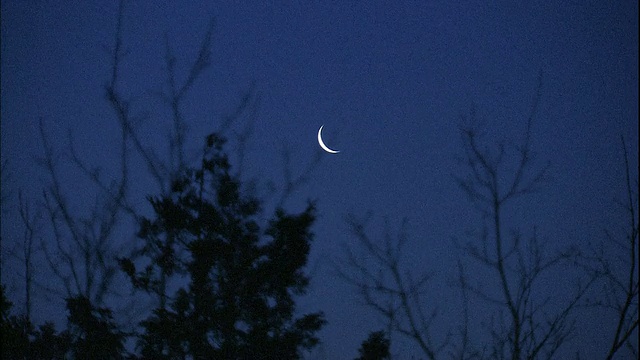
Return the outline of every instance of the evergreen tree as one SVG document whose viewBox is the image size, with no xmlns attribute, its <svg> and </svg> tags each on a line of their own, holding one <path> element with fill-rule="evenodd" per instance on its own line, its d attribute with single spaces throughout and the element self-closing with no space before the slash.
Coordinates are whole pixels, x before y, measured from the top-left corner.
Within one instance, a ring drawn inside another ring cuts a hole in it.
<svg viewBox="0 0 640 360">
<path fill-rule="evenodd" d="M 379 331 L 370 333 L 368 338 L 362 344 L 359 350 L 360 356 L 354 360 L 382 360 L 390 358 L 390 340 L 386 338 L 383 331 Z"/>
<path fill-rule="evenodd" d="M 67 331 L 57 334 L 52 322 L 47 322 L 36 329 L 26 316 L 22 316 L 10 315 L 9 311 L 13 305 L 4 295 L 4 286 L 0 286 L 0 311 L 2 314 L 0 325 L 0 333 L 2 336 L 2 350 L 0 358 L 5 359 L 63 359 L 68 358 L 71 350 L 71 339 Z"/>
<path fill-rule="evenodd" d="M 72 342 L 71 349 L 74 359 L 119 359 L 123 357 L 124 351 L 124 347 L 123 343 L 125 334 L 121 332 L 113 320 L 111 309 L 103 308 L 98 308 L 92 305 L 90 301 L 84 296 L 70 297 L 67 301 L 69 328 L 67 332 L 62 334 L 63 337 L 69 336 Z"/>
<path fill-rule="evenodd" d="M 207 137 L 200 168 L 187 171 L 183 177 L 173 182 L 170 196 L 149 199 L 155 211 L 155 220 L 144 219 L 138 236 L 145 242 L 141 252 L 148 264 L 139 272 L 133 259 L 120 259 L 121 268 L 129 275 L 134 286 L 159 296 L 159 305 L 142 324 L 145 331 L 140 337 L 139 345 L 144 358 L 296 359 L 301 357 L 301 350 L 313 348 L 319 342 L 315 334 L 325 322 L 322 313 L 313 313 L 294 319 L 295 305 L 293 296 L 304 294 L 309 278 L 302 272 L 308 257 L 312 235 L 310 228 L 315 218 L 315 210 L 312 203 L 300 214 L 289 214 L 279 208 L 266 226 L 259 226 L 260 200 L 241 194 L 240 180 L 230 174 L 230 164 L 223 150 L 224 140 L 214 133 Z M 180 289 L 170 293 L 168 284 L 170 279 L 184 279 Z"/>
<path fill-rule="evenodd" d="M 29 346 L 29 334 L 33 331 L 33 327 L 29 321 L 23 316 L 18 316 L 10 315 L 10 310 L 13 305 L 5 296 L 5 288 L 3 284 L 0 288 L 0 310 L 1 314 L 0 323 L 2 346 L 2 354 L 1 358 L 18 358 L 28 354 Z"/>
</svg>

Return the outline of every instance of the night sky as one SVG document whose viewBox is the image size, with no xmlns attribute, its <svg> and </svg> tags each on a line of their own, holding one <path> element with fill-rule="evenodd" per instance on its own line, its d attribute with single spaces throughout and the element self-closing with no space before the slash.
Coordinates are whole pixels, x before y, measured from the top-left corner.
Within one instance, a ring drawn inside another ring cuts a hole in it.
<svg viewBox="0 0 640 360">
<path fill-rule="evenodd" d="M 506 226 L 537 232 L 551 250 L 572 244 L 584 248 L 603 239 L 603 229 L 624 225 L 617 201 L 624 199 L 624 165 L 620 137 L 626 138 L 634 178 L 638 178 L 638 1 L 537 1 L 533 2 L 407 1 L 390 4 L 360 1 L 303 2 L 284 5 L 263 1 L 224 2 L 202 1 L 135 1 L 125 6 L 121 92 L 131 99 L 147 141 L 163 155 L 171 116 L 156 94 L 166 84 L 165 33 L 177 59 L 178 78 L 183 80 L 198 51 L 211 17 L 215 18 L 210 68 L 196 81 L 182 107 L 188 123 L 187 150 L 196 157 L 206 135 L 220 128 L 224 116 L 230 113 L 251 86 L 260 102 L 252 115 L 239 119 L 229 134 L 239 134 L 247 124 L 253 125 L 241 171 L 244 179 L 256 179 L 255 191 L 267 200 L 267 210 L 275 204 L 284 178 L 283 150 L 290 151 L 288 169 L 295 177 L 313 165 L 308 181 L 294 191 L 284 204 L 292 211 L 301 211 L 308 199 L 317 200 L 318 216 L 309 267 L 312 280 L 307 295 L 299 299 L 300 311 L 324 311 L 329 324 L 319 333 L 322 343 L 309 358 L 351 359 L 369 332 L 386 328 L 383 320 L 364 306 L 356 291 L 338 278 L 333 264 L 344 258 L 344 247 L 356 245 L 346 221 L 348 214 L 369 218 L 371 238 L 382 238 L 385 229 L 396 234 L 403 218 L 408 218 L 407 270 L 435 274 L 427 289 L 429 302 L 441 309 L 433 330 L 435 339 L 442 339 L 447 330 L 455 330 L 460 311 L 459 289 L 454 286 L 459 258 L 473 269 L 473 261 L 455 245 L 469 241 L 468 232 L 481 226 L 481 218 L 453 178 L 464 171 L 457 159 L 464 154 L 459 129 L 462 119 L 475 107 L 487 144 L 502 139 L 521 141 L 541 73 L 540 107 L 531 132 L 537 164 L 550 162 L 549 179 L 538 193 L 521 199 L 509 212 Z M 64 155 L 70 133 L 84 160 L 101 168 L 105 180 L 117 167 L 118 123 L 104 96 L 104 86 L 109 80 L 118 6 L 116 1 L 2 1 L 1 157 L 10 169 L 1 189 L 10 195 L 2 207 L 2 281 L 20 312 L 23 295 L 17 261 L 9 255 L 12 240 L 24 232 L 17 213 L 18 192 L 35 204 L 40 201 L 48 176 L 35 159 L 44 155 L 37 124 L 41 118 L 61 162 L 60 172 L 78 213 L 89 212 L 96 194 L 90 181 L 80 176 Z M 585 358 L 602 357 L 613 324 L 608 313 L 587 309 L 580 313 L 577 331 L 565 350 L 572 355 L 579 348 Z M 140 161 L 133 165 L 135 205 L 148 212 L 145 196 L 158 194 Z M 35 322 L 64 317 L 64 303 L 48 293 L 35 299 Z M 394 334 L 391 348 L 398 358 L 411 358 L 413 345 Z M 114 241 L 135 241 L 135 229 L 124 222 Z M 322 124 L 325 143 L 341 153 L 323 153 L 315 139 Z M 51 278 L 43 261 L 35 277 L 42 284 Z M 569 281 L 560 271 L 546 281 L 553 284 Z M 233 160 L 237 145 L 230 135 L 229 149 Z M 475 299 L 476 309 L 482 309 L 481 300 Z"/>
</svg>

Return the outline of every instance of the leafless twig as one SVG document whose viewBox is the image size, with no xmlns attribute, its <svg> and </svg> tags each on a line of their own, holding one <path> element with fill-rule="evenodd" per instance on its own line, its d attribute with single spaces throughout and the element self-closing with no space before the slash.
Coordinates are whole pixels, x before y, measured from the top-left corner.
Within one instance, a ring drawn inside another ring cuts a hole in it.
<svg viewBox="0 0 640 360">
<path fill-rule="evenodd" d="M 461 131 L 465 153 L 464 162 L 466 175 L 455 178 L 459 185 L 480 210 L 486 222 L 480 240 L 480 246 L 476 243 L 469 244 L 468 251 L 471 256 L 494 273 L 501 292 L 497 297 L 484 292 L 481 288 L 472 287 L 466 282 L 461 282 L 468 290 L 486 300 L 503 308 L 508 315 L 508 322 L 498 327 L 492 324 L 493 344 L 492 357 L 514 359 L 551 358 L 564 342 L 572 330 L 573 322 L 571 315 L 582 297 L 593 282 L 593 278 L 578 286 L 566 306 L 554 313 L 545 310 L 547 299 L 538 299 L 534 286 L 544 274 L 564 263 L 571 264 L 578 254 L 574 247 L 548 256 L 535 230 L 529 241 L 523 241 L 521 234 L 514 232 L 510 238 L 504 235 L 503 223 L 504 205 L 519 197 L 535 193 L 545 180 L 549 165 L 536 167 L 533 161 L 532 144 L 532 127 L 539 103 L 541 88 L 541 76 L 527 122 L 524 137 L 520 144 L 514 147 L 516 154 L 516 165 L 510 176 L 505 161 L 507 150 L 501 141 L 493 148 L 482 146 L 478 130 L 474 125 L 476 113 L 471 111 L 471 125 L 462 126 Z"/>
<path fill-rule="evenodd" d="M 409 272 L 405 270 L 401 261 L 403 248 L 408 239 L 406 228 L 407 220 L 403 221 L 400 232 L 396 236 L 386 233 L 382 242 L 378 242 L 370 237 L 366 230 L 366 219 L 357 219 L 353 214 L 347 218 L 347 223 L 358 242 L 358 246 L 363 252 L 361 257 L 350 247 L 346 248 L 347 258 L 343 263 L 335 265 L 339 274 L 345 281 L 358 289 L 366 305 L 381 315 L 389 324 L 390 329 L 412 340 L 417 345 L 427 358 L 434 359 L 449 344 L 449 335 L 439 345 L 432 340 L 431 327 L 438 314 L 436 309 L 427 312 L 424 306 L 424 289 L 433 274 L 427 273 L 422 274 L 416 278 Z"/>
</svg>

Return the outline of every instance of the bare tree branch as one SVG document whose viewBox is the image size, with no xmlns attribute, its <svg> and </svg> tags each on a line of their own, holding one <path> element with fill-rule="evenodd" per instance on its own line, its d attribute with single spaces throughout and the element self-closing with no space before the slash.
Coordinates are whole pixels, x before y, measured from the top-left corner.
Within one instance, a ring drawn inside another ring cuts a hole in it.
<svg viewBox="0 0 640 360">
<path fill-rule="evenodd" d="M 539 279 L 549 271 L 563 264 L 571 264 L 579 252 L 571 248 L 553 255 L 546 255 L 535 230 L 528 242 L 523 242 L 521 234 L 514 231 L 510 237 L 504 236 L 503 221 L 504 206 L 518 197 L 534 193 L 545 180 L 549 165 L 538 167 L 533 164 L 532 145 L 532 128 L 540 101 L 542 78 L 540 74 L 536 91 L 522 142 L 514 147 L 516 154 L 516 164 L 511 177 L 504 161 L 507 150 L 502 142 L 498 142 L 492 149 L 481 145 L 478 129 L 472 124 L 477 123 L 475 109 L 471 111 L 471 126 L 462 126 L 461 131 L 465 154 L 464 166 L 466 175 L 455 179 L 462 189 L 481 211 L 483 218 L 487 220 L 480 237 L 481 247 L 473 243 L 468 245 L 468 253 L 481 264 L 492 271 L 501 290 L 500 299 L 490 295 L 480 288 L 469 285 L 467 281 L 461 281 L 461 286 L 482 299 L 500 307 L 506 311 L 508 321 L 504 323 L 501 315 L 501 327 L 490 326 L 493 338 L 492 357 L 514 359 L 551 358 L 572 331 L 573 321 L 571 315 L 576 308 L 577 304 L 594 281 L 593 277 L 577 288 L 568 304 L 558 312 L 551 314 L 544 310 L 549 299 L 537 299 L 535 287 Z"/>
<path fill-rule="evenodd" d="M 362 257 L 357 255 L 351 247 L 346 248 L 347 257 L 342 263 L 334 265 L 341 278 L 358 289 L 366 305 L 381 315 L 389 323 L 390 331 L 394 331 L 414 341 L 427 358 L 435 359 L 440 352 L 448 346 L 449 336 L 440 344 L 435 344 L 431 338 L 431 328 L 438 313 L 435 309 L 427 313 L 424 307 L 424 289 L 433 274 L 423 273 L 415 281 L 408 271 L 404 271 L 402 261 L 403 247 L 406 243 L 408 238 L 406 231 L 406 218 L 402 223 L 400 231 L 395 237 L 389 233 L 385 234 L 381 246 L 366 233 L 366 219 L 358 219 L 351 214 L 347 219 L 347 223 L 358 242 L 358 246 L 364 253 Z"/>
<path fill-rule="evenodd" d="M 598 258 L 603 270 L 600 271 L 610 285 L 607 304 L 614 309 L 617 315 L 617 323 L 606 359 L 612 359 L 625 344 L 633 355 L 638 355 L 637 342 L 632 342 L 632 334 L 637 333 L 638 325 L 638 294 L 639 290 L 638 273 L 638 222 L 637 218 L 638 194 L 638 184 L 632 185 L 628 152 L 624 137 L 621 137 L 622 146 L 624 155 L 626 198 L 625 209 L 627 213 L 627 220 L 628 228 L 626 232 L 626 243 L 620 244 L 623 251 L 629 258 L 620 262 L 627 265 L 627 271 L 621 276 L 610 270 L 607 258 Z"/>
<path fill-rule="evenodd" d="M 34 271 L 33 267 L 34 247 L 34 239 L 36 235 L 37 229 L 38 214 L 31 214 L 29 206 L 23 198 L 21 191 L 19 194 L 19 207 L 20 217 L 24 226 L 24 231 L 22 248 L 23 252 L 23 259 L 25 283 L 25 297 L 26 317 L 29 322 L 31 319 L 32 294 Z"/>
</svg>

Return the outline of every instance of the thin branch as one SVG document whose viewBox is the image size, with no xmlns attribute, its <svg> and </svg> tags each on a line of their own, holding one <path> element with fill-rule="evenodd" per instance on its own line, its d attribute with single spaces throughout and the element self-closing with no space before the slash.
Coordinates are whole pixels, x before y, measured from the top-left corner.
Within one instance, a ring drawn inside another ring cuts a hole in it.
<svg viewBox="0 0 640 360">
<path fill-rule="evenodd" d="M 402 271 L 402 251 L 408 237 L 405 232 L 406 220 L 402 223 L 401 229 L 397 235 L 393 236 L 387 231 L 384 235 L 384 239 L 381 245 L 369 237 L 365 228 L 366 220 L 356 218 L 351 214 L 347 218 L 347 223 L 354 236 L 358 241 L 358 246 L 368 261 L 356 255 L 352 248 L 346 247 L 347 258 L 336 267 L 341 278 L 358 289 L 366 305 L 381 315 L 389 322 L 391 331 L 399 333 L 415 342 L 428 359 L 435 359 L 437 354 L 449 345 L 450 335 L 445 336 L 445 340 L 438 345 L 434 345 L 430 337 L 430 330 L 438 312 L 434 309 L 427 315 L 423 303 L 423 289 L 431 277 L 429 273 L 422 274 L 415 281 L 409 272 Z"/>
</svg>

